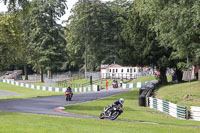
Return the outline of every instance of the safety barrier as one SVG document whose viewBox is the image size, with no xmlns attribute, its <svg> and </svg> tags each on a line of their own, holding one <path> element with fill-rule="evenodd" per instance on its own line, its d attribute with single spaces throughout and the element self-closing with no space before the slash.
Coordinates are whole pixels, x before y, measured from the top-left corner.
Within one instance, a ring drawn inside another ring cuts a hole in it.
<svg viewBox="0 0 200 133">
<path fill-rule="evenodd" d="M 122 88 L 126 89 L 127 88 L 139 88 L 145 85 L 146 82 L 136 82 L 138 83 L 125 84 L 122 85 Z"/>
<path fill-rule="evenodd" d="M 50 87 L 35 85 L 25 83 L 17 82 L 13 80 L 9 80 L 3 79 L 4 80 L 0 80 L 0 82 L 6 83 L 18 86 L 29 88 L 40 90 L 46 91 L 57 92 L 65 92 L 66 90 L 66 88 L 60 88 Z M 72 88 L 72 91 L 75 92 L 85 92 L 96 91 L 94 92 L 98 91 L 97 85 L 93 85 L 89 87 L 76 88 Z"/>
<path fill-rule="evenodd" d="M 177 105 L 173 103 L 159 99 L 154 98 L 150 97 L 149 98 L 149 107 L 160 111 L 170 115 L 177 118 L 182 119 L 188 119 L 188 114 L 187 107 L 183 106 Z"/>
<path fill-rule="evenodd" d="M 190 118 L 197 121 L 200 121 L 200 107 L 191 106 L 190 114 Z"/>
</svg>

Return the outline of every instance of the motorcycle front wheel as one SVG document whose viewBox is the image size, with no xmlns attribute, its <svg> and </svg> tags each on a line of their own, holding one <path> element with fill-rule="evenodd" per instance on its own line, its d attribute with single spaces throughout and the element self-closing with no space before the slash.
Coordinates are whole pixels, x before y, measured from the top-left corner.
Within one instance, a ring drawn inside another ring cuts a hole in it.
<svg viewBox="0 0 200 133">
<path fill-rule="evenodd" d="M 104 119 L 104 116 L 103 118 L 104 114 L 105 113 L 101 113 L 99 118 L 102 119 Z"/>
</svg>

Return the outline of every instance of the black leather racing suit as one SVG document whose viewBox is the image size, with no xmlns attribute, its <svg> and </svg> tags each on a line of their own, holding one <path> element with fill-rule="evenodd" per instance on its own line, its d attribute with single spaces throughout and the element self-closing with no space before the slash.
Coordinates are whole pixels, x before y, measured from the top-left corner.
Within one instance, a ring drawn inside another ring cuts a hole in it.
<svg viewBox="0 0 200 133">
<path fill-rule="evenodd" d="M 116 101 L 109 106 L 106 110 L 106 111 L 109 110 L 111 111 L 109 112 L 111 112 L 109 116 L 113 113 L 113 107 L 120 105 L 122 108 L 123 106 L 119 101 L 118 99 L 117 101 Z"/>
</svg>

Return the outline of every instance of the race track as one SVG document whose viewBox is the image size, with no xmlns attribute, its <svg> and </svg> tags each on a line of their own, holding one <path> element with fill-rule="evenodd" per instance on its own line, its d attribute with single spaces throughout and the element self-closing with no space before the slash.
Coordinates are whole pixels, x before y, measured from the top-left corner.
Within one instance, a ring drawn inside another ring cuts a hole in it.
<svg viewBox="0 0 200 133">
<path fill-rule="evenodd" d="M 82 116 L 74 114 L 69 113 L 59 112 L 58 106 L 59 107 L 60 107 L 68 105 L 81 103 L 91 101 L 118 94 L 130 90 L 128 89 L 121 89 L 117 90 L 112 90 L 96 92 L 85 93 L 75 94 L 74 95 L 72 99 L 72 101 L 65 101 L 65 95 L 59 96 L 55 96 L 43 97 L 27 99 L 7 100 L 0 100 L 0 109 L 1 111 L 12 112 L 31 113 L 36 114 L 40 114 L 53 115 L 66 116 L 79 117 L 94 118 L 95 120 L 95 117 L 86 116 Z"/>
</svg>

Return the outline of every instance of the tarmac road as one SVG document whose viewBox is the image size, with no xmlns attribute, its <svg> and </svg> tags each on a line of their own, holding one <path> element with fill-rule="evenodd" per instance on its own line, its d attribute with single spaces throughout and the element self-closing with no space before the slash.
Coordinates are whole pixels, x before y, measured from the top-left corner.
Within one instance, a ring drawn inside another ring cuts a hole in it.
<svg viewBox="0 0 200 133">
<path fill-rule="evenodd" d="M 13 112 L 27 113 L 40 114 L 50 115 L 69 116 L 76 117 L 91 118 L 96 119 L 95 117 L 78 115 L 77 114 L 65 113 L 61 111 L 58 107 L 60 107 L 68 105 L 81 103 L 89 101 L 91 101 L 114 95 L 130 90 L 131 89 L 120 89 L 116 90 L 111 90 L 95 92 L 86 93 L 74 94 L 72 100 L 73 101 L 65 101 L 65 97 L 64 93 L 62 96 L 55 96 L 43 97 L 27 99 L 7 100 L 0 100 L 0 111 Z"/>
</svg>

